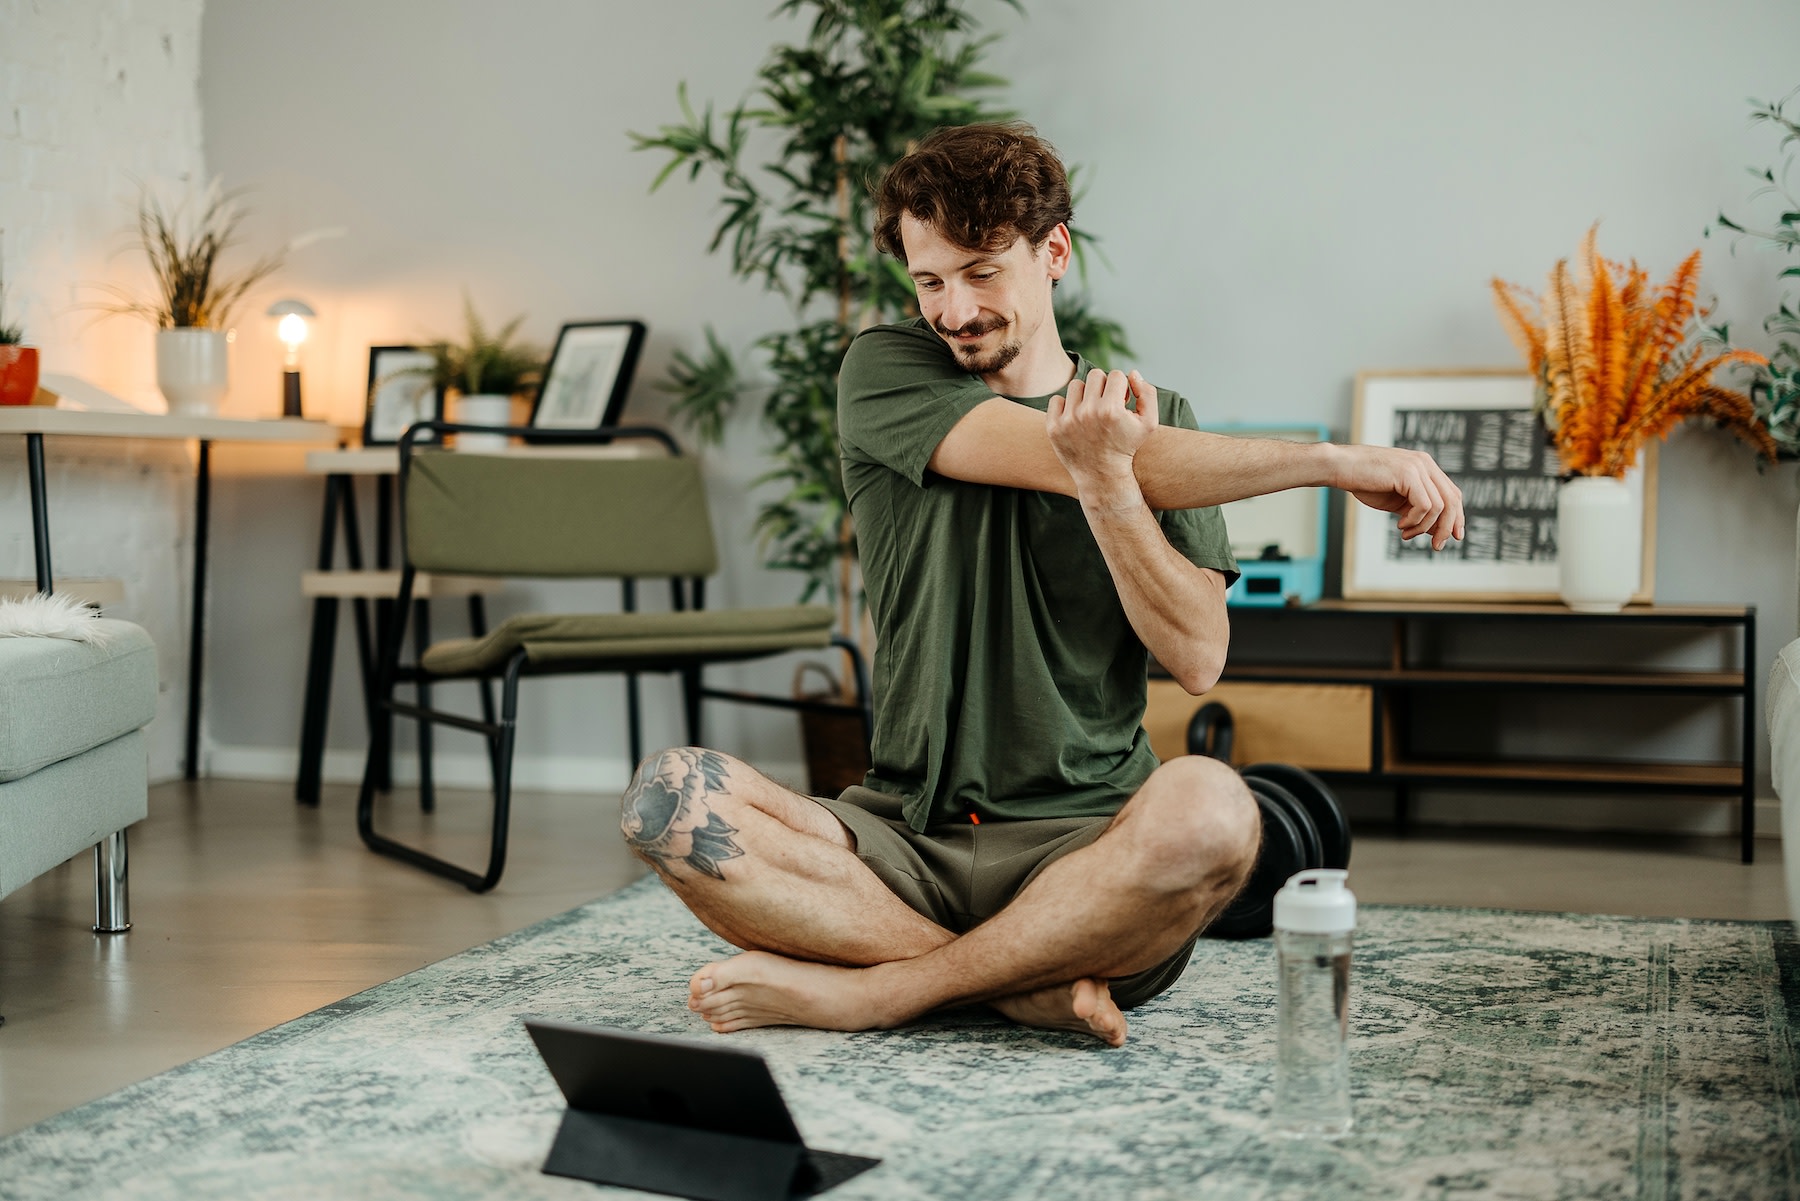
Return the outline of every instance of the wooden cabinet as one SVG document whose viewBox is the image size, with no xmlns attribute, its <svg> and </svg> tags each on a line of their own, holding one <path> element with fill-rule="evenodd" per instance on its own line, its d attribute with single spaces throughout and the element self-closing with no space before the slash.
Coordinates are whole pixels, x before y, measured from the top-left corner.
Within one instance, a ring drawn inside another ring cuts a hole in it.
<svg viewBox="0 0 1800 1201">
<path fill-rule="evenodd" d="M 1748 607 L 1631 606 L 1617 614 L 1578 614 L 1558 604 L 1443 604 L 1324 601 L 1308 606 L 1274 609 L 1233 608 L 1233 650 L 1218 688 L 1198 699 L 1153 672 L 1145 726 L 1162 758 L 1185 753 L 1186 724 L 1199 705 L 1218 699 L 1234 712 L 1234 763 L 1280 760 L 1308 767 L 1330 780 L 1392 787 L 1398 819 L 1404 823 L 1411 788 L 1471 786 L 1678 795 L 1739 803 L 1742 860 L 1752 862 L 1754 830 L 1755 610 Z M 1693 710 L 1724 707 L 1719 744 L 1729 744 L 1729 757 L 1696 760 L 1619 749 L 1598 720 L 1643 708 L 1654 723 L 1671 703 L 1683 719 Z M 1459 707 L 1498 728 L 1544 725 L 1554 753 L 1522 749 L 1496 737 L 1491 745 L 1448 749 L 1417 732 Z"/>
</svg>

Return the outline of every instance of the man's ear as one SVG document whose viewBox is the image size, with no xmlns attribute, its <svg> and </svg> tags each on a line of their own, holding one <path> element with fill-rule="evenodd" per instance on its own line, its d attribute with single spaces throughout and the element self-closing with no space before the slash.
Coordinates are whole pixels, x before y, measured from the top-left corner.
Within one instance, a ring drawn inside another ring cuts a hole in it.
<svg viewBox="0 0 1800 1201">
<path fill-rule="evenodd" d="M 1066 224 L 1060 223 L 1047 236 L 1041 249 L 1047 260 L 1046 264 L 1049 276 L 1053 282 L 1061 279 L 1069 270 L 1073 260 L 1072 239 Z"/>
</svg>

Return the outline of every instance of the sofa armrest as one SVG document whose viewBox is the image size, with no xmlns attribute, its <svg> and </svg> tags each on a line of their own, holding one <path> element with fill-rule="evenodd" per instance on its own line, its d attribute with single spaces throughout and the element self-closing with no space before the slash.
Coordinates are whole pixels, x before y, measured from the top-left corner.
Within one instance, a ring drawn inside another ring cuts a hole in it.
<svg viewBox="0 0 1800 1201">
<path fill-rule="evenodd" d="M 1772 780 L 1776 793 L 1785 799 L 1800 800 L 1800 638 L 1784 647 L 1770 667 L 1765 713 L 1770 744 Z"/>
</svg>

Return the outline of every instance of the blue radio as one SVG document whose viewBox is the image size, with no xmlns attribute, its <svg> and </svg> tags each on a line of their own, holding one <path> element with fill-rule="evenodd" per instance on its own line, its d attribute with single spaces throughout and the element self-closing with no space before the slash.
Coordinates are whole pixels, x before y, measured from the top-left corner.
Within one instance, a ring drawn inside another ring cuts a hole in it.
<svg viewBox="0 0 1800 1201">
<path fill-rule="evenodd" d="M 1307 604 L 1322 598 L 1328 515 L 1327 488 L 1315 487 L 1278 492 L 1230 503 L 1221 507 L 1241 576 L 1227 592 L 1227 604 L 1245 606 L 1277 606 Z M 1206 431 L 1235 437 L 1320 442 L 1328 440 L 1328 431 L 1319 425 L 1206 425 Z"/>
</svg>

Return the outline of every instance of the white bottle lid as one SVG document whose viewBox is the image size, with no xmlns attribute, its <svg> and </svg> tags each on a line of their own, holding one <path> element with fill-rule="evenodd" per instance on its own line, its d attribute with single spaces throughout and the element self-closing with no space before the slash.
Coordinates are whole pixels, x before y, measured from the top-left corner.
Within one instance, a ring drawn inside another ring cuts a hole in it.
<svg viewBox="0 0 1800 1201">
<path fill-rule="evenodd" d="M 1347 871 L 1338 869 L 1309 869 L 1293 875 L 1273 899 L 1273 924 L 1277 929 L 1300 933 L 1330 934 L 1354 931 L 1356 923 L 1356 898 L 1346 887 Z"/>
</svg>

